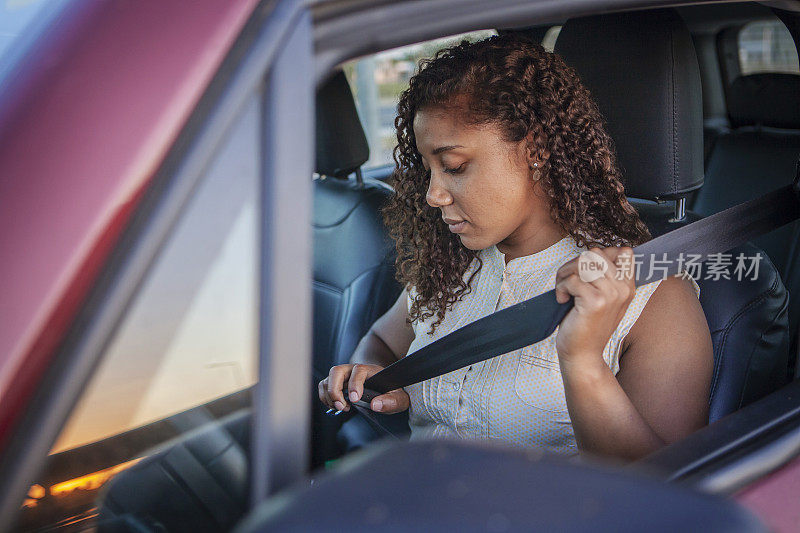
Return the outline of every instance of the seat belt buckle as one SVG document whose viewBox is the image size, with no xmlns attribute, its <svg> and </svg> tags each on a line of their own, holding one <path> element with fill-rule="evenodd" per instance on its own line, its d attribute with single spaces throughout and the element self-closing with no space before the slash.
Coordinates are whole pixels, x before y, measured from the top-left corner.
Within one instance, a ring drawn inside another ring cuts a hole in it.
<svg viewBox="0 0 800 533">
<path fill-rule="evenodd" d="M 371 410 L 371 403 L 374 398 L 382 394 L 367 388 L 365 388 L 362 395 L 360 399 L 355 402 L 349 402 Z"/>
<path fill-rule="evenodd" d="M 354 402 L 348 399 L 346 394 L 345 398 L 349 404 L 359 406 L 371 410 L 371 401 L 376 397 L 382 394 L 369 389 L 365 389 L 360 399 Z M 334 409 L 330 409 L 325 413 L 332 417 L 337 417 L 341 415 L 346 412 L 344 410 L 338 411 Z"/>
</svg>

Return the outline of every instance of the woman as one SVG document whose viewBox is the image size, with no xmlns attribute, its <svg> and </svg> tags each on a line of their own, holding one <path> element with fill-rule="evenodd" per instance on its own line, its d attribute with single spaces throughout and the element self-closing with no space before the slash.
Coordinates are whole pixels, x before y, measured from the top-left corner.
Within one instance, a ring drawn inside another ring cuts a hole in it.
<svg viewBox="0 0 800 533">
<path fill-rule="evenodd" d="M 574 306 L 551 336 L 530 346 L 373 399 L 371 409 L 386 414 L 409 409 L 412 438 L 446 436 L 495 439 L 523 445 L 537 445 L 570 455 L 580 451 L 635 460 L 706 425 L 713 358 L 709 330 L 698 300 L 699 289 L 692 278 L 673 277 L 635 288 L 631 248 L 651 238 L 647 229 L 626 199 L 612 143 L 595 102 L 576 74 L 561 58 L 524 37 L 505 35 L 474 43 L 463 42 L 422 61 L 398 103 L 395 193 L 383 215 L 397 246 L 397 276 L 407 286 L 391 309 L 375 323 L 356 349 L 351 364 L 335 366 L 318 386 L 321 402 L 344 411 L 361 396 L 365 379 L 394 361 L 483 316 L 555 288 L 559 303 L 574 297 Z M 579 274 L 579 258 L 587 249 L 606 271 L 597 280 Z"/>
</svg>

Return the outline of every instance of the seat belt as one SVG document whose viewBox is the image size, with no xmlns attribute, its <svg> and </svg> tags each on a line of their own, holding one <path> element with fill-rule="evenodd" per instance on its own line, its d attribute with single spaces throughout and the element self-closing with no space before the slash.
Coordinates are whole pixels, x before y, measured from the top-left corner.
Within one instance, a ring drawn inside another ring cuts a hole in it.
<svg viewBox="0 0 800 533">
<path fill-rule="evenodd" d="M 366 380 L 362 399 L 352 404 L 376 426 L 381 426 L 367 405 L 378 395 L 407 386 L 516 350 L 543 340 L 552 333 L 573 305 L 573 299 L 560 305 L 556 300 L 554 289 L 496 312 L 465 325 L 390 365 Z M 680 268 L 678 260 L 691 254 L 700 254 L 704 262 L 712 254 L 725 252 L 754 238 L 800 218 L 800 156 L 796 165 L 794 182 L 753 200 L 742 203 L 679 228 L 633 248 L 637 264 L 635 283 L 637 287 L 678 273 Z"/>
</svg>

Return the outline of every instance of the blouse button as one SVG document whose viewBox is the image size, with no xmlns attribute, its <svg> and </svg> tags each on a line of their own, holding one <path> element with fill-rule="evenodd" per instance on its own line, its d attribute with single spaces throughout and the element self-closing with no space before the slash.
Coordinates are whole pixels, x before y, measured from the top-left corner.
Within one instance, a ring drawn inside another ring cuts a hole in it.
<svg viewBox="0 0 800 533">
<path fill-rule="evenodd" d="M 460 384 L 458 383 L 455 383 L 454 382 L 453 387 L 457 392 L 460 388 Z"/>
</svg>

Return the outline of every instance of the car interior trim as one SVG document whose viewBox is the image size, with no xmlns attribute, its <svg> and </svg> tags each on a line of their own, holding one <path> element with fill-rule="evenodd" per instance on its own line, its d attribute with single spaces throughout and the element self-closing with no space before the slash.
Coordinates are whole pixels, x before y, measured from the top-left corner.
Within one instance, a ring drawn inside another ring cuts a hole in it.
<svg viewBox="0 0 800 533">
<path fill-rule="evenodd" d="M 267 75 L 263 110 L 262 193 L 260 320 L 259 378 L 255 386 L 251 466 L 251 502 L 255 505 L 277 490 L 305 476 L 308 464 L 310 397 L 297 392 L 307 387 L 307 378 L 311 373 L 312 299 L 311 290 L 312 234 L 308 223 L 311 219 L 314 148 L 314 88 L 312 76 L 313 55 L 310 13 L 296 0 L 283 0 L 283 5 L 294 14 L 289 33 L 285 37 Z"/>
<path fill-rule="evenodd" d="M 385 2 L 376 7 L 375 2 L 354 1 L 323 2 L 312 7 L 315 25 L 315 47 L 317 55 L 317 85 L 321 83 L 334 72 L 336 65 L 353 58 L 440 37 L 489 28 L 505 28 L 544 24 L 589 14 L 684 5 L 695 3 L 686 1 L 653 0 L 643 7 L 641 2 L 629 0 L 605 0 L 592 4 L 590 8 L 579 0 L 550 0 L 532 3 L 524 0 L 496 0 L 488 12 L 482 0 L 444 0 L 434 3 L 418 0 L 406 2 Z M 729 3 L 735 0 L 714 0 L 714 3 Z M 396 20 L 403 20 L 405 24 L 396 24 Z"/>
<path fill-rule="evenodd" d="M 800 405 L 797 398 L 800 393 L 800 381 L 794 381 L 781 389 L 723 418 L 683 439 L 633 464 L 631 468 L 642 468 L 672 481 L 681 481 L 714 492 L 732 492 L 749 481 L 767 473 L 789 460 L 792 455 L 785 450 L 800 450 Z M 762 456 L 758 449 L 768 441 L 773 441 L 781 452 L 774 457 Z M 754 459 L 750 460 L 749 453 L 754 453 Z"/>
</svg>

